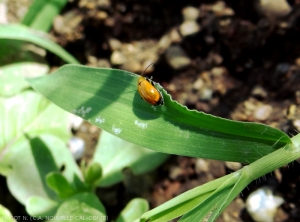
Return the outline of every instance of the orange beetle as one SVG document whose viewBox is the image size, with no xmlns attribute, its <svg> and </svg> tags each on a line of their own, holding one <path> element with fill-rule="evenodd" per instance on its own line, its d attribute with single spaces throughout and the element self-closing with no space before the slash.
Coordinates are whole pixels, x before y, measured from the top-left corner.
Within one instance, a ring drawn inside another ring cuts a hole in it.
<svg viewBox="0 0 300 222">
<path fill-rule="evenodd" d="M 164 103 L 163 97 L 160 91 L 156 89 L 151 79 L 141 76 L 138 79 L 138 91 L 142 99 L 151 104 L 155 106 L 161 105 L 165 104 Z"/>
<path fill-rule="evenodd" d="M 162 94 L 159 90 L 156 89 L 154 85 L 152 80 L 146 77 L 142 77 L 143 73 L 138 79 L 137 85 L 139 94 L 140 94 L 141 98 L 150 104 L 156 106 L 165 104 L 164 103 L 164 102 Z M 153 64 L 150 64 L 146 69 L 151 65 Z M 143 74 L 145 72 L 144 70 Z"/>
</svg>

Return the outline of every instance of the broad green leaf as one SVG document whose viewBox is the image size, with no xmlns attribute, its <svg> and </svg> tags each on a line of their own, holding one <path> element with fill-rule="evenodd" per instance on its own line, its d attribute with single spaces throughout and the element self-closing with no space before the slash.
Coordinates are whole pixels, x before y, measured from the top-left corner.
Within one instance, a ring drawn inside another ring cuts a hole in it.
<svg viewBox="0 0 300 222">
<path fill-rule="evenodd" d="M 16 25 L 6 25 L 0 24 L 0 39 L 20 40 L 32 43 L 46 49 L 55 54 L 65 61 L 69 63 L 79 64 L 79 62 L 70 54 L 52 40 L 50 38 L 46 33 L 39 31 L 31 29 L 25 26 L 14 24 Z M 1 46 L 5 48 L 5 45 Z"/>
<path fill-rule="evenodd" d="M 49 218 L 51 222 L 57 221 L 57 217 L 61 219 L 59 221 L 67 222 L 76 221 L 107 221 L 105 209 L 101 202 L 98 200 L 97 196 L 91 193 L 80 193 L 66 200 L 62 203 L 58 209 L 58 210 L 53 219 Z"/>
<path fill-rule="evenodd" d="M 31 5 L 28 11 L 23 19 L 22 24 L 30 27 L 37 30 L 48 32 L 52 26 L 53 20 L 57 14 L 59 14 L 68 1 L 69 0 L 35 0 Z"/>
<path fill-rule="evenodd" d="M 28 198 L 35 196 L 52 199 L 56 198 L 56 194 L 46 185 L 46 175 L 51 172 L 60 172 L 60 169 L 65 168 L 65 169 L 62 173 L 70 184 L 73 182 L 74 175 L 80 175 L 80 172 L 71 154 L 64 143 L 57 137 L 50 135 L 40 135 L 40 138 L 36 138 L 30 139 L 30 144 L 26 139 L 13 144 L 7 152 L 4 159 L 1 164 L 5 164 L 10 165 L 11 169 L 7 176 L 7 183 L 10 191 L 17 200 L 23 204 L 25 204 Z"/>
<path fill-rule="evenodd" d="M 29 215 L 34 216 L 44 216 L 55 215 L 56 212 L 60 204 L 58 201 L 50 200 L 52 199 L 36 196 L 31 196 L 26 202 L 26 210 Z"/>
<path fill-rule="evenodd" d="M 169 95 L 157 84 L 156 85 L 162 92 L 165 104 L 159 107 L 153 107 L 141 99 L 137 92 L 137 83 L 138 75 L 121 70 L 102 68 L 93 68 L 75 65 L 67 65 L 57 70 L 54 74 L 29 80 L 33 87 L 48 99 L 62 108 L 79 116 L 108 132 L 128 141 L 160 152 L 181 155 L 239 162 L 250 163 L 275 150 L 284 145 L 292 143 L 290 138 L 281 131 L 263 124 L 239 122 L 224 119 L 193 110 L 189 110 L 171 99 Z"/>
<path fill-rule="evenodd" d="M 14 220 L 13 216 L 9 210 L 4 207 L 5 206 L 0 205 L 0 222 L 16 222 L 16 220 Z"/>
<path fill-rule="evenodd" d="M 23 62 L 25 63 L 17 63 L 10 65 L 0 67 L 0 96 L 6 96 L 6 97 L 15 95 L 19 93 L 30 86 L 26 80 L 22 77 L 35 77 L 43 75 L 47 73 L 49 68 L 45 65 L 37 63 L 27 63 Z"/>
<path fill-rule="evenodd" d="M 99 138 L 99 142 L 96 148 L 93 158 L 93 163 L 98 163 L 102 166 L 103 172 L 102 177 L 99 184 L 101 186 L 108 186 L 120 182 L 123 178 L 123 174 L 122 172 L 124 168 L 130 168 L 135 175 L 141 174 L 152 170 L 156 168 L 168 158 L 168 155 L 156 152 L 152 150 L 141 147 L 123 140 L 109 133 L 102 131 Z"/>
<path fill-rule="evenodd" d="M 63 199 L 67 198 L 71 196 L 76 192 L 72 187 L 64 176 L 59 173 L 55 172 L 51 172 L 47 175 L 46 179 L 47 185 L 57 194 L 59 198 Z"/>
<path fill-rule="evenodd" d="M 81 193 L 73 196 L 61 202 L 54 201 L 50 199 L 38 197 L 30 197 L 26 204 L 26 209 L 28 213 L 32 216 L 45 218 L 48 221 L 76 221 L 74 220 L 83 221 L 106 221 L 105 211 L 104 207 L 95 194 L 89 193 Z"/>
<path fill-rule="evenodd" d="M 76 191 L 81 192 L 88 192 L 92 190 L 91 186 L 88 185 L 90 184 L 85 183 L 82 178 L 78 177 L 78 175 L 74 175 L 73 180 L 72 186 Z"/>
<path fill-rule="evenodd" d="M 90 164 L 84 172 L 84 179 L 86 183 L 92 185 L 97 181 L 101 179 L 102 173 L 102 169 L 101 165 L 95 162 L 94 162 Z"/>
<path fill-rule="evenodd" d="M 144 213 L 149 210 L 149 206 L 148 202 L 144 199 L 140 198 L 135 198 L 130 201 L 122 211 L 118 217 L 116 221 L 117 222 L 131 222 L 138 218 Z"/>
<path fill-rule="evenodd" d="M 65 141 L 71 136 L 67 129 L 68 121 L 68 114 L 56 106 L 52 104 L 36 93 L 31 90 L 27 90 L 13 97 L 7 98 L 0 98 L 0 152 L 4 152 L 4 149 L 8 149 L 18 140 L 23 140 L 25 133 L 32 137 L 34 137 L 42 133 L 47 133 L 55 135 Z"/>
</svg>

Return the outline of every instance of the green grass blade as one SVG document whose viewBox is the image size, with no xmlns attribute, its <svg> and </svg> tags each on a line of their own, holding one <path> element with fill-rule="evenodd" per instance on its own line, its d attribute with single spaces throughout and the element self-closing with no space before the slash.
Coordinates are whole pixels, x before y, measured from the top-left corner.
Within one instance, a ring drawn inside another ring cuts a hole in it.
<svg viewBox="0 0 300 222">
<path fill-rule="evenodd" d="M 55 54 L 65 61 L 69 63 L 79 64 L 79 62 L 70 54 L 57 44 L 52 41 L 46 33 L 34 30 L 21 25 L 0 25 L 0 39 L 11 39 L 24 41 L 32 43 L 46 49 Z M 5 48 L 5 45 L 0 46 Z"/>
<path fill-rule="evenodd" d="M 179 220 L 180 222 L 197 221 L 215 221 L 217 218 L 223 211 L 232 201 L 248 184 L 251 180 L 242 176 L 243 170 L 234 173 L 230 175 L 229 179 L 227 180 L 220 186 L 204 201 L 191 211 L 186 214 Z"/>
<path fill-rule="evenodd" d="M 266 125 L 261 124 L 232 121 L 224 119 L 193 110 L 189 110 L 171 99 L 165 91 L 161 90 L 166 104 L 160 107 L 153 107 L 141 99 L 137 92 L 137 83 L 138 75 L 121 70 L 102 68 L 93 68 L 75 65 L 66 65 L 51 75 L 28 80 L 33 87 L 51 101 L 66 110 L 80 116 L 95 125 L 125 140 L 160 152 L 188 156 L 250 163 L 275 150 L 291 142 L 290 138 L 282 132 Z"/>
<path fill-rule="evenodd" d="M 214 221 L 239 193 L 252 181 L 299 158 L 300 157 L 299 134 L 292 138 L 293 144 L 285 146 L 271 153 L 244 167 L 238 171 L 220 178 L 188 191 L 143 214 L 140 219 L 135 221 L 151 221 L 156 222 L 165 221 L 169 221 L 185 214 L 179 221 Z"/>
<path fill-rule="evenodd" d="M 27 13 L 23 19 L 22 24 L 28 26 L 33 29 L 42 31 L 47 32 L 49 31 L 52 25 L 53 21 L 53 20 L 57 14 L 59 14 L 63 7 L 67 4 L 68 0 L 35 0 L 30 7 Z"/>
<path fill-rule="evenodd" d="M 227 175 L 223 177 L 212 181 L 203 185 L 197 187 L 182 194 L 147 212 L 140 217 L 141 221 L 146 221 L 150 220 L 154 222 L 169 221 L 173 219 L 181 216 L 187 213 L 192 210 L 203 202 L 204 202 L 221 186 L 228 180 L 232 180 L 232 175 Z"/>
</svg>

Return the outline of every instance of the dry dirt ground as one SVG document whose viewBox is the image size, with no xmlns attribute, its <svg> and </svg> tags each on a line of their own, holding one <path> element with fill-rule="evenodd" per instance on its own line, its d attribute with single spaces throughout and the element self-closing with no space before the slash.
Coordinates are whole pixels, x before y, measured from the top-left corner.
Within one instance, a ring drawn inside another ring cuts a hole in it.
<svg viewBox="0 0 300 222">
<path fill-rule="evenodd" d="M 293 136 L 300 130 L 300 117 L 299 113 L 300 95 L 300 0 L 282 1 L 266 4 L 259 1 L 237 1 L 233 0 L 221 1 L 198 1 L 194 0 L 178 1 L 167 0 L 163 1 L 153 0 L 144 1 L 130 0 L 72 0 L 55 20 L 51 34 L 55 37 L 56 41 L 76 57 L 82 64 L 99 67 L 113 67 L 127 70 L 141 74 L 148 64 L 155 63 L 146 71 L 171 94 L 174 99 L 190 108 L 226 118 L 243 121 L 252 121 L 264 123 L 277 128 Z M 115 218 L 117 214 L 131 198 L 138 196 L 148 198 L 152 208 L 187 190 L 233 171 L 233 164 L 219 161 L 172 156 L 159 170 L 117 185 L 108 189 L 98 189 L 99 195 L 107 209 L 109 218 Z M 277 212 L 275 221 L 300 221 L 300 164 L 296 162 L 276 171 L 254 182 L 227 208 L 217 221 L 252 221 L 245 209 L 245 200 L 252 191 L 264 185 L 270 185 L 285 201 Z M 96 142 L 97 136 L 84 135 L 91 149 Z M 48 59 L 55 66 L 63 65 L 59 59 L 49 53 Z M 139 182 L 139 189 L 129 189 Z M 91 156 L 92 149 L 86 153 Z"/>
</svg>

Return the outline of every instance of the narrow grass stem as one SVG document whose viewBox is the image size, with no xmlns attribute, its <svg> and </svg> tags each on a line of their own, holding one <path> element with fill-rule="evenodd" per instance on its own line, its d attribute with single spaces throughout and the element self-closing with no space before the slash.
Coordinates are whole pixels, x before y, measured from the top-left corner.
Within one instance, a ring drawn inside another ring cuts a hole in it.
<svg viewBox="0 0 300 222">
<path fill-rule="evenodd" d="M 300 158 L 300 145 L 299 147 L 300 141 L 300 134 L 298 134 L 298 135 L 292 138 L 292 140 L 293 144 L 289 144 L 265 156 L 261 158 L 249 165 L 243 168 L 244 173 L 246 173 L 249 179 L 249 182 L 258 178 L 293 161 L 299 158 Z"/>
</svg>

